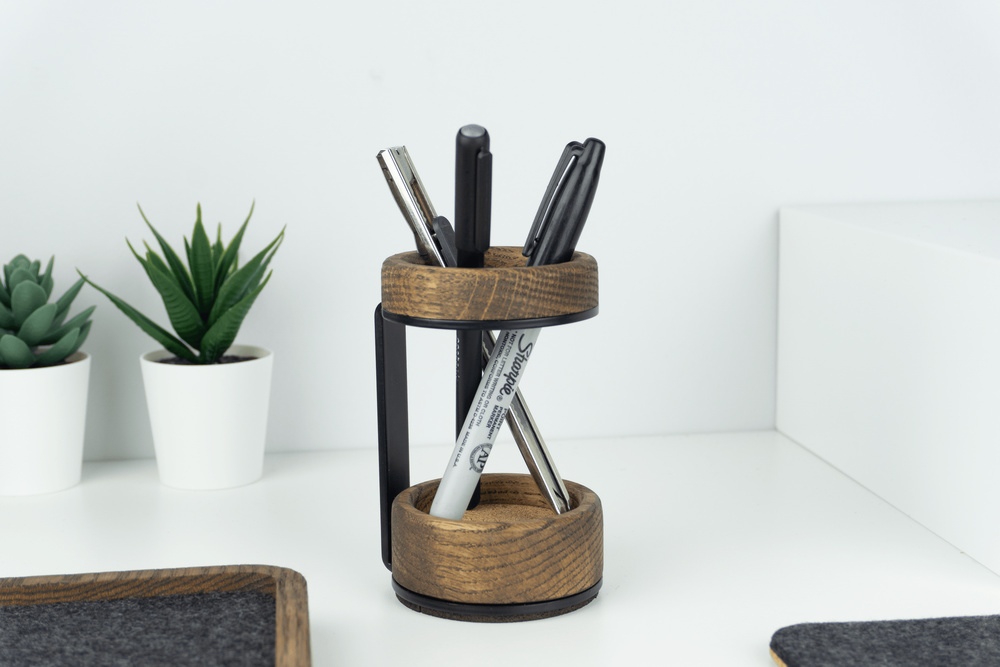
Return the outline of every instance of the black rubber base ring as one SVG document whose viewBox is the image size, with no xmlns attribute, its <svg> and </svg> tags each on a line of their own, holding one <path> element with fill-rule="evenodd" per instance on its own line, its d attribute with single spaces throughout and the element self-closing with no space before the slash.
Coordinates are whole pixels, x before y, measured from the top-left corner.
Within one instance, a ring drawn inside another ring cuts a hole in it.
<svg viewBox="0 0 1000 667">
<path fill-rule="evenodd" d="M 414 592 L 400 585 L 393 579 L 392 586 L 400 602 L 409 608 L 422 613 L 443 618 L 472 622 L 519 622 L 552 617 L 571 612 L 586 605 L 596 597 L 602 585 L 603 580 L 599 580 L 595 585 L 577 594 L 553 600 L 515 604 L 477 604 L 452 602 L 422 595 Z"/>
</svg>

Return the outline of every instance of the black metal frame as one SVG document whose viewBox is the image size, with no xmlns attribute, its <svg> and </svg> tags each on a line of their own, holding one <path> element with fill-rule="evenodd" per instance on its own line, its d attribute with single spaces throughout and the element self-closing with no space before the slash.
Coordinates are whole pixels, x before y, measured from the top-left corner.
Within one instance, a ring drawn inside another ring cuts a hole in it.
<svg viewBox="0 0 1000 667">
<path fill-rule="evenodd" d="M 413 326 L 457 331 L 547 327 L 576 322 L 594 317 L 598 311 L 597 307 L 582 312 L 550 317 L 504 321 L 469 321 L 435 320 L 402 316 L 384 311 L 381 302 L 374 310 L 378 420 L 378 437 L 382 560 L 388 570 L 392 571 L 391 508 L 395 497 L 410 486 L 406 337 L 406 326 Z M 456 603 L 424 596 L 401 587 L 393 579 L 393 586 L 400 600 L 409 607 L 438 615 L 484 620 L 508 620 L 546 617 L 566 612 L 587 603 L 597 595 L 601 582 L 584 592 L 563 599 L 520 605 L 489 605 Z"/>
</svg>

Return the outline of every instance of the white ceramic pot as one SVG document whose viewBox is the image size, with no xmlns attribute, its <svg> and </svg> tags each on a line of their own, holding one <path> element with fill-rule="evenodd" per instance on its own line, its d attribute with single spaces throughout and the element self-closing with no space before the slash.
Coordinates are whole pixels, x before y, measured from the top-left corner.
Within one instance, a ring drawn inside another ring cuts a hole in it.
<svg viewBox="0 0 1000 667">
<path fill-rule="evenodd" d="M 160 480 L 165 485 L 181 489 L 204 490 L 230 488 L 252 483 L 262 476 L 273 357 L 270 351 L 258 347 L 235 345 L 226 354 L 256 357 L 251 360 L 233 363 L 206 365 L 181 365 L 158 363 L 174 355 L 163 349 L 140 356 L 140 361 Z"/>
<path fill-rule="evenodd" d="M 90 365 L 90 356 L 79 351 L 70 356 L 67 363 L 49 367 L 0 370 L 0 495 L 23 495 L 48 493 L 69 488 L 79 483 L 81 477 Z"/>
</svg>

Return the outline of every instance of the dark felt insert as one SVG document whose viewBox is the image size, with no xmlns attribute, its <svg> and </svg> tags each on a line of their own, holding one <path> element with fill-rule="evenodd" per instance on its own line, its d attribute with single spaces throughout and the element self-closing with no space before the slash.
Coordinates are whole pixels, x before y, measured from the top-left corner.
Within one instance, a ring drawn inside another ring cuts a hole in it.
<svg viewBox="0 0 1000 667">
<path fill-rule="evenodd" d="M 275 598 L 256 592 L 211 592 L 205 593 L 99 601 L 64 602 L 22 606 L 0 606 L 0 665 L 47 666 L 81 665 L 96 666 L 171 665 L 197 665 L 254 667 L 275 665 Z"/>
<path fill-rule="evenodd" d="M 849 667 L 859 665 L 875 667 L 922 667 L 954 665 L 965 667 L 997 667 L 1000 663 L 1000 615 L 911 620 L 800 624 L 780 629 L 772 637 L 771 650 L 790 667 Z"/>
</svg>

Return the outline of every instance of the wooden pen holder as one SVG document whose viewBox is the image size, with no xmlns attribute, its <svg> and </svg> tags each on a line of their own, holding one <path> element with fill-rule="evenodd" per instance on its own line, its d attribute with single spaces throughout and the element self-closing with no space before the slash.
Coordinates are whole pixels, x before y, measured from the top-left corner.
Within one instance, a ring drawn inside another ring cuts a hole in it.
<svg viewBox="0 0 1000 667">
<path fill-rule="evenodd" d="M 415 251 L 387 257 L 382 267 L 382 301 L 375 313 L 383 563 L 391 570 L 393 588 L 402 604 L 421 612 L 460 620 L 489 622 L 531 620 L 570 612 L 592 601 L 600 589 L 603 575 L 603 514 L 599 497 L 588 488 L 566 480 L 571 509 L 558 515 L 547 503 L 530 475 L 484 474 L 481 479 L 479 504 L 467 511 L 460 522 L 428 515 L 439 479 L 409 486 L 409 462 L 405 328 L 411 326 L 461 330 L 533 328 L 571 323 L 595 316 L 598 308 L 597 262 L 582 252 L 565 263 L 528 268 L 519 248 L 498 247 L 489 249 L 482 269 L 428 267 Z"/>
</svg>

